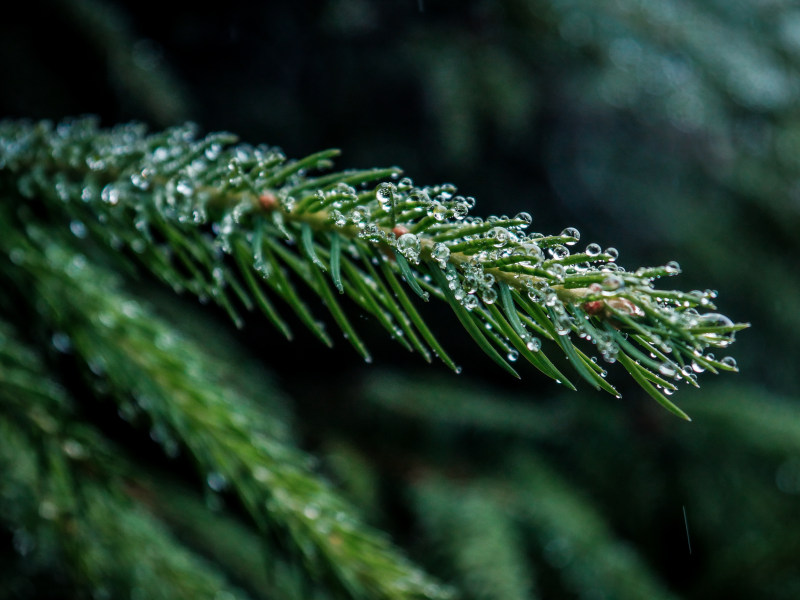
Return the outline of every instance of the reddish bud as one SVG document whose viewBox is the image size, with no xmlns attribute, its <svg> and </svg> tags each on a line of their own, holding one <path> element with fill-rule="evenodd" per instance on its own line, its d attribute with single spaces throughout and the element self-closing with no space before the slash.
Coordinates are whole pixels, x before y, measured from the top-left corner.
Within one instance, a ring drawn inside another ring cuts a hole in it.
<svg viewBox="0 0 800 600">
<path fill-rule="evenodd" d="M 409 229 L 406 227 L 402 225 L 396 225 L 392 230 L 392 231 L 395 235 L 396 239 L 407 233 L 409 233 Z"/>
<path fill-rule="evenodd" d="M 605 305 L 604 301 L 600 300 L 597 300 L 584 303 L 582 307 L 588 314 L 594 316 L 599 314 L 604 311 Z"/>
<path fill-rule="evenodd" d="M 275 210 L 278 206 L 278 201 L 276 196 L 271 192 L 266 192 L 261 194 L 258 198 L 259 203 L 264 210 L 269 211 Z"/>
</svg>

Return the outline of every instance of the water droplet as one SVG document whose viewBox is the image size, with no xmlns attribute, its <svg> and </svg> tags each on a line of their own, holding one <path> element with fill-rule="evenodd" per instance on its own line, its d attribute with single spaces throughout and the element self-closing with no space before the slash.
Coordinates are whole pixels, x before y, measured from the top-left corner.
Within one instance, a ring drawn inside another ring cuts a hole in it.
<svg viewBox="0 0 800 600">
<path fill-rule="evenodd" d="M 479 302 L 476 296 L 472 295 L 467 295 L 464 299 L 463 306 L 469 310 L 471 310 L 477 307 Z"/>
<path fill-rule="evenodd" d="M 184 179 L 179 179 L 175 185 L 175 189 L 177 193 L 183 196 L 189 196 L 193 193 L 193 188 L 191 184 L 188 180 Z"/>
<path fill-rule="evenodd" d="M 96 190 L 92 185 L 87 185 L 82 189 L 81 194 L 81 200 L 84 202 L 91 202 L 93 198 L 95 198 L 96 194 Z"/>
<path fill-rule="evenodd" d="M 695 361 L 693 361 L 691 365 L 691 371 L 688 367 L 683 369 L 682 373 L 686 376 L 692 375 L 692 371 L 695 373 L 701 373 L 705 371 L 705 367 L 704 367 Z"/>
<path fill-rule="evenodd" d="M 524 251 L 529 258 L 532 265 L 536 265 L 544 260 L 544 254 L 541 248 L 537 244 L 533 243 L 525 243 L 517 248 Z"/>
<path fill-rule="evenodd" d="M 598 243 L 591 243 L 587 245 L 585 252 L 588 256 L 592 257 L 596 256 L 600 254 L 602 250 Z"/>
<path fill-rule="evenodd" d="M 135 187 L 141 190 L 147 190 L 150 184 L 149 179 L 151 172 L 149 169 L 144 169 L 140 172 L 134 173 L 130 176 L 131 182 Z"/>
<path fill-rule="evenodd" d="M 396 242 L 396 246 L 399 252 L 408 259 L 416 263 L 418 263 L 421 246 L 419 238 L 415 234 L 409 233 L 405 233 L 398 238 Z"/>
<path fill-rule="evenodd" d="M 91 170 L 96 171 L 104 169 L 106 165 L 106 163 L 102 158 L 96 151 L 87 156 L 86 161 L 85 161 L 87 165 Z"/>
<path fill-rule="evenodd" d="M 334 210 L 331 212 L 331 216 L 335 225 L 339 227 L 343 227 L 346 225 L 347 221 L 346 217 L 338 210 Z"/>
<path fill-rule="evenodd" d="M 297 203 L 296 198 L 292 196 L 286 196 L 281 198 L 281 203 L 284 210 L 289 213 L 293 212 L 296 207 Z"/>
<path fill-rule="evenodd" d="M 726 316 L 718 313 L 705 313 L 707 314 L 700 315 L 697 320 L 700 327 L 728 327 L 733 326 L 733 322 Z"/>
<path fill-rule="evenodd" d="M 88 457 L 88 453 L 85 447 L 79 442 L 71 438 L 67 438 L 62 444 L 62 449 L 67 456 L 74 460 L 82 460 Z"/>
<path fill-rule="evenodd" d="M 71 231 L 74 235 L 80 239 L 86 238 L 88 232 L 86 227 L 82 221 L 76 219 L 71 221 L 69 226 Z"/>
<path fill-rule="evenodd" d="M 485 288 L 481 293 L 481 298 L 485 304 L 489 305 L 494 303 L 497 299 L 498 295 L 494 288 Z"/>
<path fill-rule="evenodd" d="M 212 161 L 218 158 L 222 150 L 222 144 L 214 143 L 205 149 L 204 154 L 207 159 Z"/>
<path fill-rule="evenodd" d="M 51 341 L 56 350 L 62 353 L 67 353 L 71 352 L 72 348 L 72 342 L 70 337 L 66 333 L 62 332 L 55 332 L 52 336 Z"/>
<path fill-rule="evenodd" d="M 408 177 L 404 177 L 398 181 L 397 188 L 402 191 L 405 191 L 413 187 L 413 180 Z"/>
<path fill-rule="evenodd" d="M 113 184 L 107 184 L 101 192 L 101 199 L 102 201 L 111 205 L 118 205 L 120 197 L 120 192 L 118 188 Z"/>
<path fill-rule="evenodd" d="M 720 364 L 726 367 L 733 369 L 737 369 L 737 363 L 735 359 L 731 356 L 726 356 L 720 360 Z"/>
<path fill-rule="evenodd" d="M 605 253 L 609 255 L 611 261 L 614 261 L 618 258 L 619 252 L 615 247 L 610 247 L 605 250 Z"/>
<path fill-rule="evenodd" d="M 703 328 L 713 328 L 717 329 L 716 331 L 704 332 L 698 336 L 710 345 L 721 348 L 729 346 L 735 339 L 735 333 L 731 331 L 725 331 L 725 329 L 733 326 L 733 322 L 726 316 L 716 313 L 707 313 L 696 318 L 696 326 Z"/>
<path fill-rule="evenodd" d="M 370 216 L 369 210 L 364 206 L 356 206 L 350 213 L 350 218 L 351 222 L 357 225 L 367 220 Z"/>
<path fill-rule="evenodd" d="M 667 377 L 671 377 L 676 374 L 676 370 L 671 364 L 667 363 L 662 363 L 659 368 L 659 373 Z"/>
<path fill-rule="evenodd" d="M 668 274 L 680 274 L 681 270 L 679 263 L 676 261 L 670 261 L 665 265 L 665 269 Z"/>
<path fill-rule="evenodd" d="M 523 221 L 524 225 L 521 227 L 528 227 L 532 222 L 532 216 L 527 212 L 519 212 L 515 217 L 516 221 L 517 220 Z"/>
<path fill-rule="evenodd" d="M 443 196 L 447 199 L 451 198 L 457 191 L 457 187 L 451 183 L 444 183 L 439 187 L 442 196 Z"/>
<path fill-rule="evenodd" d="M 221 492 L 226 488 L 228 483 L 226 477 L 222 473 L 216 472 L 210 472 L 207 476 L 206 480 L 208 487 L 212 490 L 216 492 Z"/>
<path fill-rule="evenodd" d="M 53 502 L 49 500 L 43 500 L 39 506 L 39 516 L 46 520 L 53 520 L 57 518 L 60 512 L 57 505 Z"/>
<path fill-rule="evenodd" d="M 430 201 L 429 195 L 426 190 L 422 189 L 414 189 L 408 193 L 408 197 L 409 201 L 415 202 L 426 203 Z"/>
<path fill-rule="evenodd" d="M 477 276 L 473 274 L 469 274 L 464 277 L 463 284 L 466 291 L 471 294 L 477 290 L 479 286 L 479 282 Z"/>
<path fill-rule="evenodd" d="M 515 362 L 519 357 L 519 352 L 516 350 L 512 349 L 508 351 L 507 355 L 507 359 L 512 362 Z"/>
<path fill-rule="evenodd" d="M 375 191 L 376 197 L 382 209 L 387 212 L 391 211 L 392 207 L 395 202 L 395 196 L 397 189 L 394 183 L 385 182 L 378 185 Z"/>
<path fill-rule="evenodd" d="M 106 360 L 100 355 L 88 359 L 87 364 L 91 372 L 100 377 L 104 376 L 106 373 Z"/>
<path fill-rule="evenodd" d="M 568 248 L 563 245 L 559 244 L 552 247 L 548 248 L 548 254 L 554 259 L 563 259 L 569 256 L 570 252 Z"/>
<path fill-rule="evenodd" d="M 253 475 L 256 480 L 262 483 L 270 483 L 273 479 L 273 475 L 271 471 L 265 467 L 261 466 L 256 466 L 253 472 Z"/>
<path fill-rule="evenodd" d="M 573 227 L 568 227 L 561 231 L 560 236 L 574 238 L 574 240 L 566 241 L 565 244 L 570 246 L 576 244 L 580 239 L 580 234 L 579 230 Z"/>
<path fill-rule="evenodd" d="M 24 262 L 25 258 L 25 252 L 21 248 L 15 247 L 10 250 L 9 254 L 9 258 L 13 264 L 20 265 Z"/>
<path fill-rule="evenodd" d="M 436 243 L 431 251 L 431 255 L 437 262 L 442 269 L 445 269 L 448 260 L 450 255 L 450 250 L 445 244 L 441 243 Z"/>
<path fill-rule="evenodd" d="M 554 278 L 559 281 L 563 281 L 563 280 L 566 275 L 566 269 L 562 264 L 556 263 L 549 266 L 548 273 Z"/>
<path fill-rule="evenodd" d="M 602 288 L 606 291 L 613 291 L 619 289 L 625 285 L 624 280 L 620 277 L 616 275 L 612 275 L 603 280 L 602 284 Z"/>
<path fill-rule="evenodd" d="M 435 220 L 440 222 L 445 220 L 447 216 L 447 209 L 443 203 L 435 201 L 431 203 L 428 209 L 427 214 L 435 219 Z"/>
<path fill-rule="evenodd" d="M 505 246 L 509 241 L 511 236 L 509 231 L 502 227 L 494 227 L 488 232 L 487 237 L 494 240 L 493 245 L 499 248 Z"/>
</svg>

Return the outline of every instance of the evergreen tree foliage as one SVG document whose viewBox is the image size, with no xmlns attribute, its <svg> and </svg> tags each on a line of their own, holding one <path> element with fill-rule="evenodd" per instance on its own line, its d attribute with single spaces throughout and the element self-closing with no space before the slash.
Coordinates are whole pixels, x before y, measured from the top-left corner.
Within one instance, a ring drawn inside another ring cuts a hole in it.
<svg viewBox="0 0 800 600">
<path fill-rule="evenodd" d="M 9 85 L 0 102 L 0 225 L 0 597 L 185 598 L 795 598 L 800 589 L 796 567 L 800 454 L 793 351 L 780 349 L 796 330 L 793 202 L 797 16 L 789 5 L 556 1 L 372 4 L 357 0 L 332 0 L 312 9 L 233 4 L 221 15 L 156 9 L 155 3 L 35 1 L 1 25 L 0 75 Z M 738 369 L 727 348 L 744 325 L 718 313 L 717 286 L 724 309 L 755 320 L 735 352 L 744 372 L 734 378 L 708 375 Z M 31 32 L 71 40 L 61 56 L 47 55 L 32 43 Z M 283 144 L 291 156 L 342 143 L 347 148 L 290 159 L 263 139 Z M 352 169 L 358 165 L 402 163 L 400 168 Z M 461 187 L 420 182 L 453 178 Z M 94 111 L 102 117 L 64 118 Z"/>
<path fill-rule="evenodd" d="M 147 136 L 136 124 L 102 132 L 91 119 L 58 124 L 7 122 L 0 127 L 1 161 L 9 201 L 4 213 L 3 250 L 10 260 L 2 274 L 7 289 L 33 294 L 38 333 L 62 352 L 76 355 L 77 368 L 132 421 L 141 414 L 168 456 L 188 451 L 213 491 L 230 490 L 263 533 L 285 538 L 280 546 L 300 556 L 311 577 L 355 597 L 437 597 L 445 593 L 397 557 L 382 538 L 363 530 L 327 487 L 303 468 L 303 460 L 237 398 L 215 383 L 198 352 L 184 345 L 171 328 L 118 290 L 119 284 L 88 258 L 112 252 L 109 262 L 134 273 L 133 258 L 178 292 L 190 291 L 203 300 L 214 299 L 242 327 L 234 300 L 249 310 L 258 305 L 280 332 L 292 336 L 264 289 L 283 299 L 316 336 L 329 345 L 332 341 L 299 295 L 291 279 L 300 278 L 328 309 L 350 343 L 369 363 L 371 357 L 333 294 L 334 287 L 370 313 L 409 350 L 416 349 L 427 359 L 433 351 L 450 367 L 458 370 L 420 316 L 399 280 L 425 301 L 434 296 L 448 303 L 465 329 L 490 358 L 517 377 L 510 364 L 520 353 L 542 372 L 575 389 L 542 350 L 541 336 L 559 345 L 578 373 L 596 388 L 618 394 L 605 379 L 605 370 L 570 341 L 571 333 L 592 341 L 607 362 L 619 361 L 648 393 L 677 415 L 689 418 L 664 396 L 677 388 L 670 380 L 696 382 L 695 369 L 736 370 L 735 360 L 704 353 L 709 348 L 727 348 L 739 326 L 717 313 L 697 311 L 711 306 L 711 294 L 655 290 L 652 279 L 679 271 L 676 265 L 640 269 L 631 274 L 616 266 L 617 251 L 589 244 L 583 253 L 569 253 L 580 234 L 570 227 L 557 236 L 524 235 L 531 216 L 469 218 L 470 200 L 455 195 L 454 185 L 417 188 L 407 179 L 364 187 L 373 180 L 399 175 L 393 168 L 306 176 L 309 170 L 327 166 L 331 150 L 288 163 L 278 150 L 225 145 L 231 137 L 220 133 L 196 140 L 190 127 Z M 71 558 L 87 562 L 87 580 L 104 580 L 103 560 L 80 545 Z M 68 500 L 64 508 L 42 499 L 53 519 L 78 511 Z M 26 301 L 10 292 L 3 301 L 9 314 Z M 491 521 L 482 500 L 476 497 L 474 509 Z M 474 543 L 482 547 L 486 540 L 476 532 Z M 509 541 L 501 537 L 495 543 L 504 549 Z M 172 593 L 197 594 L 193 588 Z"/>
</svg>

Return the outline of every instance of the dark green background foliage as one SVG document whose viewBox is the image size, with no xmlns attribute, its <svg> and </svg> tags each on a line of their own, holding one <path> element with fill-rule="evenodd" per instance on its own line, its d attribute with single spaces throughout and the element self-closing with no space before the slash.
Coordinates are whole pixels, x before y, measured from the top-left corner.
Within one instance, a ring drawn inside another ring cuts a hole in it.
<svg viewBox="0 0 800 600">
<path fill-rule="evenodd" d="M 368 366 L 340 339 L 332 352 L 298 327 L 291 343 L 253 313 L 237 332 L 223 313 L 174 296 L 153 280 L 123 278 L 124 294 L 143 300 L 160 316 L 206 350 L 203 367 L 217 373 L 245 414 L 265 412 L 318 461 L 310 465 L 338 487 L 368 523 L 387 532 L 415 563 L 468 598 L 798 598 L 800 592 L 800 409 L 797 405 L 800 184 L 800 13 L 790 2 L 587 0 L 246 2 L 233 0 L 204 7 L 194 3 L 29 0 L 4 9 L 0 24 L 0 117 L 41 119 L 96 113 L 105 125 L 138 119 L 157 129 L 193 119 L 205 131 L 232 130 L 248 142 L 280 145 L 291 158 L 334 146 L 344 151 L 338 167 L 399 166 L 420 185 L 453 181 L 463 194 L 477 197 L 480 216 L 529 210 L 537 232 L 577 226 L 586 240 L 618 247 L 623 266 L 681 261 L 680 289 L 716 287 L 724 313 L 753 325 L 734 348 L 741 374 L 701 379 L 701 389 L 682 389 L 676 400 L 695 420 L 685 424 L 657 406 L 634 384 L 618 377 L 621 401 L 586 388 L 571 393 L 527 367 L 517 383 L 472 347 L 452 315 L 440 306 L 422 307 L 464 372 L 459 376 L 390 345 L 378 327 L 350 310 L 375 358 Z M 254 533 L 253 511 L 210 473 L 204 488 L 194 473 L 225 435 L 191 438 L 193 460 L 177 449 L 164 461 L 165 435 L 91 397 L 113 395 L 117 380 L 102 385 L 78 376 L 69 356 L 44 347 L 19 356 L 10 350 L 51 338 L 38 322 L 40 298 L 68 298 L 72 284 L 55 273 L 36 289 L 0 289 L 0 308 L 18 332 L 0 331 L 0 374 L 50 372 L 62 387 L 40 389 L 50 404 L 30 422 L 80 423 L 40 443 L 61 445 L 77 467 L 50 465 L 50 489 L 36 477 L 40 451 L 23 434 L 10 386 L 0 395 L 0 593 L 4 597 L 146 597 L 163 577 L 165 597 L 210 597 L 229 582 L 254 598 L 327 598 L 343 592 L 322 572 L 312 581 L 294 554 Z M 74 478 L 92 482 L 100 469 L 113 486 L 84 486 L 71 532 L 46 527 Z M 100 277 L 81 288 L 100 310 L 123 292 Z M 161 321 L 146 326 L 134 317 L 114 335 L 157 335 Z M 197 393 L 198 423 L 219 409 Z M 84 541 L 76 555 L 56 541 L 69 533 Z M 93 470 L 81 466 L 80 448 L 98 448 Z M 108 340 L 86 328 L 81 343 L 102 347 Z M 191 373 L 169 382 L 178 391 L 191 389 Z M 267 450 L 253 460 L 282 460 Z"/>
</svg>

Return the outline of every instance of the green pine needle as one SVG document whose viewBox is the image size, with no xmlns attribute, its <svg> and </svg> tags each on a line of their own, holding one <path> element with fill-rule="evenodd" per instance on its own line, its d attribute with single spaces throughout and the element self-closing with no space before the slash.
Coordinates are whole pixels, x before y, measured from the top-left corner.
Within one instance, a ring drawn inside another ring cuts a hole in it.
<svg viewBox="0 0 800 600">
<path fill-rule="evenodd" d="M 137 124 L 102 130 L 92 118 L 59 123 L 0 122 L 0 182 L 21 201 L 35 201 L 37 214 L 72 228 L 74 234 L 121 251 L 179 291 L 185 290 L 221 305 L 241 327 L 240 309 L 258 308 L 288 338 L 289 327 L 273 306 L 269 296 L 281 297 L 316 336 L 330 346 L 328 335 L 294 287 L 297 279 L 304 281 L 363 358 L 370 356 L 328 283 L 372 315 L 405 347 L 415 349 L 426 359 L 435 352 L 450 368 L 457 369 L 398 283 L 398 275 L 423 301 L 432 297 L 445 301 L 480 348 L 502 368 L 518 377 L 508 361 L 520 356 L 547 375 L 573 386 L 550 359 L 564 357 L 587 384 L 617 395 L 597 361 L 619 362 L 643 388 L 671 411 L 677 411 L 658 389 L 670 392 L 681 382 L 697 386 L 695 370 L 736 371 L 733 357 L 714 358 L 711 353 L 727 348 L 744 327 L 713 311 L 716 292 L 686 292 L 656 289 L 655 280 L 680 273 L 677 263 L 627 270 L 617 265 L 617 250 L 592 243 L 575 252 L 581 233 L 570 227 L 557 236 L 528 231 L 531 215 L 481 218 L 469 216 L 475 200 L 459 196 L 454 185 L 418 186 L 396 168 L 318 173 L 331 168 L 338 151 L 328 150 L 291 162 L 277 149 L 236 144 L 230 134 L 214 134 L 198 139 L 191 125 L 149 135 Z M 365 266 L 357 269 L 349 257 L 360 258 Z"/>
</svg>

